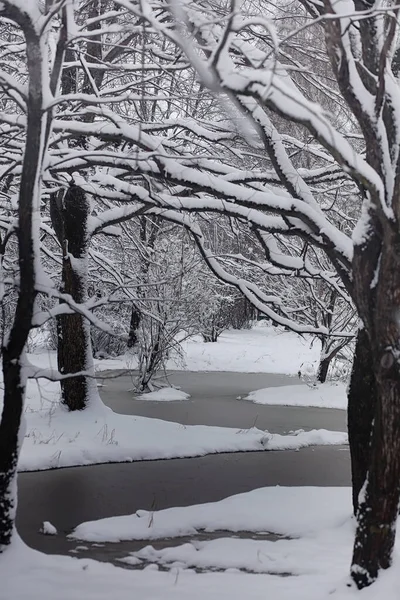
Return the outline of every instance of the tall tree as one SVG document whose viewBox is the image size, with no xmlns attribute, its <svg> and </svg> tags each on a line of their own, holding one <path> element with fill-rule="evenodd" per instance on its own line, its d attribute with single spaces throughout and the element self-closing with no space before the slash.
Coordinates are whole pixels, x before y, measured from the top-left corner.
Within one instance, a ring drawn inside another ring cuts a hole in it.
<svg viewBox="0 0 400 600">
<path fill-rule="evenodd" d="M 19 278 L 19 288 L 15 314 L 9 335 L 5 339 L 2 350 L 3 362 L 4 392 L 3 408 L 0 425 L 0 553 L 10 544 L 13 536 L 16 507 L 16 474 L 19 450 L 22 441 L 20 430 L 27 375 L 24 353 L 26 344 L 33 320 L 35 298 L 40 281 L 39 260 L 39 243 L 40 204 L 43 164 L 49 137 L 52 113 L 43 109 L 50 92 L 48 84 L 46 41 L 46 16 L 39 11 L 36 3 L 29 7 L 21 7 L 20 3 L 7 0 L 0 6 L 0 17 L 8 19 L 21 31 L 25 39 L 28 86 L 26 100 L 26 137 L 19 188 L 17 227 Z M 60 77 L 62 60 L 54 62 L 51 78 L 55 88 Z M 60 33 L 65 34 L 63 24 Z M 67 13 L 63 12 L 64 22 Z"/>
</svg>

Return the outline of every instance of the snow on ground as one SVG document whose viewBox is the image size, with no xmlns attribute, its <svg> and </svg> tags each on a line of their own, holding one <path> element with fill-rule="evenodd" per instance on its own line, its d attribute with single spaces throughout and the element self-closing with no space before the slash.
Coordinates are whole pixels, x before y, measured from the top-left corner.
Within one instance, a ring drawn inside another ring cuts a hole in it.
<svg viewBox="0 0 400 600">
<path fill-rule="evenodd" d="M 129 557 L 132 563 L 155 561 L 167 568 L 167 572 L 159 572 L 157 564 L 150 564 L 142 570 L 126 570 L 87 559 L 44 555 L 28 548 L 18 539 L 4 554 L 0 563 L 0 600 L 98 600 L 130 600 L 135 597 L 144 600 L 242 600 L 356 600 L 397 600 L 400 586 L 400 566 L 397 552 L 392 568 L 381 574 L 377 582 L 360 593 L 351 585 L 348 575 L 355 526 L 351 517 L 351 490 L 346 488 L 262 488 L 215 503 L 157 511 L 149 522 L 150 513 L 131 518 L 130 529 L 143 536 L 150 528 L 156 535 L 194 533 L 199 527 L 209 531 L 217 529 L 251 531 L 260 532 L 272 529 L 293 539 L 266 540 L 225 537 L 156 550 L 148 546 Z M 218 569 L 223 572 L 196 572 L 194 568 L 204 570 Z M 99 531 L 104 520 L 96 523 Z M 131 527 L 136 518 L 139 526 Z"/>
<path fill-rule="evenodd" d="M 333 567 L 339 575 L 349 566 L 351 556 L 349 551 L 353 535 L 352 528 L 348 526 L 335 532 L 341 541 L 348 546 L 347 552 L 342 550 L 339 561 L 334 555 L 338 549 L 337 544 L 331 543 L 332 531 L 326 532 L 316 539 L 282 540 L 273 541 L 224 537 L 207 541 L 196 541 L 178 546 L 157 550 L 151 546 L 147 546 L 141 550 L 120 560 L 126 564 L 151 563 L 173 568 L 177 566 L 205 570 L 215 570 L 240 569 L 255 573 L 261 573 L 281 575 L 289 574 L 297 576 L 307 574 L 321 575 Z"/>
<path fill-rule="evenodd" d="M 141 539 L 146 540 L 177 537 L 194 534 L 200 530 L 210 531 L 255 532 L 267 532 L 294 537 L 315 535 L 321 530 L 336 528 L 347 522 L 351 513 L 351 489 L 344 487 L 333 488 L 325 487 L 286 487 L 277 486 L 256 489 L 245 493 L 234 495 L 217 502 L 152 511 L 139 510 L 135 514 L 107 518 L 84 523 L 78 526 L 70 536 L 81 540 L 97 542 Z"/>
<path fill-rule="evenodd" d="M 221 334 L 217 343 L 204 343 L 200 337 L 193 338 L 182 343 L 184 354 L 184 369 L 191 371 L 219 371 L 252 373 L 257 372 L 291 374 L 296 374 L 300 371 L 309 373 L 314 372 L 318 363 L 320 354 L 320 342 L 309 336 L 300 336 L 292 332 L 287 332 L 269 325 L 264 322 L 260 322 L 250 330 L 229 330 Z M 170 369 L 183 367 L 171 362 L 167 365 Z"/>
<path fill-rule="evenodd" d="M 300 385 L 286 386 L 260 389 L 252 392 L 243 399 L 259 404 L 290 406 L 317 407 L 326 408 L 347 409 L 346 385 L 340 382 L 332 383 L 326 383 L 313 386 L 304 384 Z"/>
<path fill-rule="evenodd" d="M 58 387 L 56 383 L 41 380 L 28 382 L 26 412 L 26 434 L 19 461 L 19 470 L 24 471 L 112 462 L 125 462 L 168 458 L 202 456 L 206 454 L 221 452 L 295 449 L 312 445 L 347 444 L 346 433 L 323 430 L 298 431 L 288 435 L 271 434 L 255 428 L 240 430 L 231 428 L 202 426 L 187 426 L 157 419 L 117 414 L 103 404 L 99 399 L 82 412 L 68 412 L 58 401 Z"/>
<path fill-rule="evenodd" d="M 342 600 L 357 597 L 349 594 L 340 580 L 341 588 L 346 595 L 327 595 L 334 590 L 336 578 L 328 574 L 321 579 L 308 575 L 298 578 L 281 578 L 269 575 L 253 575 L 237 573 L 217 573 L 197 574 L 193 570 L 175 569 L 168 572 L 158 572 L 151 568 L 142 571 L 129 571 L 104 563 L 98 563 L 92 560 L 46 555 L 16 544 L 4 554 L 0 563 L 0 575 L 2 582 L 0 593 L 0 600 L 93 600 L 131 600 L 135 598 L 142 600 L 227 600 L 264 600 L 269 597 L 275 600 L 329 600 Z M 398 599 L 394 595 L 390 597 L 381 593 L 385 600 Z M 364 595 L 362 600 L 369 600 L 377 597 Z"/>
<path fill-rule="evenodd" d="M 186 400 L 190 398 L 190 394 L 178 389 L 170 387 L 166 387 L 155 391 L 142 394 L 136 396 L 137 399 L 147 401 L 179 401 Z"/>
<path fill-rule="evenodd" d="M 252 329 L 236 330 L 228 330 L 223 332 L 216 343 L 205 343 L 199 335 L 182 341 L 183 359 L 177 358 L 169 360 L 167 364 L 167 370 L 210 371 L 242 372 L 253 373 L 277 373 L 297 375 L 299 371 L 308 374 L 314 373 L 319 360 L 320 350 L 320 342 L 308 335 L 300 336 L 292 332 L 287 332 L 280 328 L 276 328 L 261 320 Z M 137 368 L 137 363 L 135 355 L 128 354 L 121 357 L 102 359 L 95 359 L 96 370 L 101 371 L 118 369 Z M 55 352 L 45 351 L 29 355 L 30 361 L 39 366 L 48 366 L 49 359 L 56 366 Z"/>
</svg>

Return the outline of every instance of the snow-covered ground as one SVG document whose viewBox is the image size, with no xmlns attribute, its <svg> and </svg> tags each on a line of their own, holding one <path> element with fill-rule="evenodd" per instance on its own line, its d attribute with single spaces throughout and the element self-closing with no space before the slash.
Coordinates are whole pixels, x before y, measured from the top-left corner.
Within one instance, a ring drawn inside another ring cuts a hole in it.
<svg viewBox="0 0 400 600">
<path fill-rule="evenodd" d="M 172 357 L 167 363 L 168 370 L 244 372 L 249 373 L 279 373 L 297 376 L 299 372 L 308 375 L 314 374 L 318 365 L 320 353 L 320 342 L 309 335 L 300 336 L 269 325 L 265 322 L 261 321 L 251 329 L 237 330 L 228 330 L 222 333 L 216 343 L 205 343 L 200 336 L 195 336 L 182 342 L 183 357 Z M 96 371 L 124 369 L 134 369 L 137 365 L 136 356 L 129 353 L 120 357 L 101 359 L 95 359 Z M 55 352 L 38 348 L 34 353 L 28 355 L 31 362 L 39 368 L 48 368 L 49 364 L 55 369 L 57 362 Z"/>
<path fill-rule="evenodd" d="M 264 322 L 259 322 L 253 329 L 245 330 L 230 330 L 222 333 L 217 343 L 204 343 L 200 337 L 184 341 L 182 345 L 185 354 L 184 363 L 184 368 L 190 371 L 220 371 L 253 373 L 257 372 L 272 373 L 296 374 L 300 371 L 307 373 L 314 372 L 319 361 L 320 349 L 320 342 L 309 336 L 302 336 L 273 327 Z M 179 363 L 170 362 L 168 368 L 182 368 Z"/>
<path fill-rule="evenodd" d="M 251 373 L 279 373 L 293 375 L 297 375 L 299 371 L 305 374 L 314 374 L 318 364 L 320 351 L 320 342 L 308 335 L 300 336 L 292 332 L 287 332 L 279 328 L 272 327 L 265 322 L 259 322 L 252 329 L 244 330 L 230 330 L 223 332 L 216 343 L 205 343 L 199 335 L 182 341 L 183 358 L 175 357 L 168 361 L 167 366 L 169 370 L 244 372 Z M 134 356 L 129 355 L 95 361 L 97 370 L 136 368 L 137 364 Z M 41 360 L 41 353 L 32 355 L 34 363 L 39 365 Z M 47 353 L 53 356 L 53 364 L 56 364 L 53 353 Z"/>
<path fill-rule="evenodd" d="M 351 513 L 351 489 L 344 487 L 333 488 L 325 487 L 288 487 L 276 486 L 256 489 L 248 492 L 231 496 L 217 502 L 152 511 L 139 510 L 134 514 L 96 520 L 79 525 L 71 536 L 77 539 L 94 542 L 132 540 L 151 540 L 178 537 L 194 534 L 199 531 L 266 532 L 293 537 L 314 536 L 321 530 L 336 528 L 348 520 Z"/>
<path fill-rule="evenodd" d="M 156 551 L 150 545 L 127 558 L 127 563 L 151 563 L 142 570 L 131 571 L 86 559 L 44 555 L 29 549 L 18 540 L 2 557 L 0 564 L 0 600 L 7 600 L 109 600 L 130 600 L 135 597 L 144 600 L 242 600 L 334 600 L 397 600 L 400 586 L 400 567 L 397 553 L 393 568 L 382 574 L 373 586 L 359 593 L 352 585 L 348 575 L 354 532 L 354 523 L 351 516 L 351 492 L 349 488 L 262 488 L 215 503 L 170 509 L 152 513 L 140 511 L 137 516 L 108 519 L 82 525 L 75 533 L 91 538 L 96 533 L 96 539 L 111 539 L 114 531 L 128 526 L 131 535 L 147 539 L 165 535 L 176 536 L 195 533 L 200 528 L 207 531 L 226 530 L 222 538 L 195 542 Z M 275 541 L 250 538 L 249 533 L 272 531 L 288 537 Z M 229 532 L 242 532 L 243 538 L 227 536 Z M 158 563 L 167 569 L 166 573 L 158 571 Z M 222 572 L 209 572 L 216 569 Z"/>
<path fill-rule="evenodd" d="M 341 382 L 328 382 L 324 384 L 314 385 L 305 385 L 307 384 L 260 389 L 252 392 L 243 399 L 259 404 L 270 405 L 317 407 L 326 408 L 347 409 L 346 385 Z"/>
</svg>

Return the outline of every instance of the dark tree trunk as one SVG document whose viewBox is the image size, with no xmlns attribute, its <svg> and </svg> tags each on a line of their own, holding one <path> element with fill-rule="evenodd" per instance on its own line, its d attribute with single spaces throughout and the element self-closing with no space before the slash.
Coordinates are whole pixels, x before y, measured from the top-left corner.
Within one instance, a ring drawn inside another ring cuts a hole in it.
<svg viewBox="0 0 400 600">
<path fill-rule="evenodd" d="M 396 533 L 396 524 L 399 507 L 400 481 L 400 381 L 389 380 L 377 384 L 378 400 L 374 423 L 371 444 L 371 463 L 363 492 L 360 496 L 357 517 L 357 529 L 352 562 L 352 576 L 359 588 L 366 587 L 376 580 L 380 569 L 386 569 L 391 566 L 393 550 Z"/>
<path fill-rule="evenodd" d="M 63 194 L 53 195 L 50 200 L 50 211 L 52 224 L 62 248 L 63 256 L 61 292 L 70 295 L 76 303 L 85 302 L 87 295 L 87 275 L 85 262 L 87 258 L 88 248 L 90 240 L 87 233 L 87 223 L 90 212 L 90 207 L 84 193 L 78 186 L 72 185 L 63 198 Z M 89 322 L 82 316 L 76 313 L 62 315 L 57 318 L 57 346 L 58 368 L 61 374 L 69 374 L 92 371 L 92 348 Z M 89 392 L 93 382 L 86 376 L 75 376 L 61 381 L 61 401 L 71 410 L 83 410 L 87 405 L 89 398 Z M 61 78 L 61 91 L 63 95 L 76 92 L 78 84 L 77 70 L 74 68 L 64 69 Z M 98 36 L 91 38 L 87 45 L 87 52 L 90 56 L 89 63 L 100 57 L 102 51 L 101 40 Z M 88 19 L 95 18 L 104 12 L 105 0 L 99 2 L 88 2 Z M 90 75 L 94 78 L 96 87 L 101 85 L 104 74 L 98 70 L 91 70 Z M 85 74 L 82 90 L 92 94 L 91 79 Z M 75 142 L 70 144 L 85 148 L 88 142 L 83 134 Z M 66 48 L 66 60 L 75 61 L 75 52 L 70 48 Z M 101 27 L 100 20 L 89 24 L 89 30 L 93 31 Z M 84 121 L 94 121 L 94 115 L 84 115 Z"/>
<path fill-rule="evenodd" d="M 87 230 L 87 223 L 90 211 L 90 206 L 82 189 L 77 186 L 72 185 L 65 195 L 62 206 L 60 198 L 52 197 L 52 221 L 63 250 L 62 279 L 61 291 L 71 296 L 76 303 L 83 303 L 87 296 L 87 256 L 89 241 Z M 89 321 L 79 313 L 60 315 L 57 320 L 58 348 L 58 369 L 62 375 L 86 372 L 90 369 L 92 358 Z M 71 410 L 83 410 L 87 405 L 89 398 L 89 393 L 92 383 L 86 375 L 79 375 L 74 377 L 69 377 L 61 381 L 62 402 Z"/>
<path fill-rule="evenodd" d="M 60 315 L 57 320 L 58 348 L 58 369 L 62 375 L 87 371 L 88 350 L 90 353 L 90 330 L 85 318 L 78 313 Z M 61 401 L 71 410 L 83 410 L 88 402 L 89 383 L 85 375 L 66 378 L 61 381 Z M 76 302 L 84 301 L 80 294 L 82 288 L 79 275 L 73 269 L 69 258 L 64 258 L 62 272 L 62 291 L 71 295 Z"/>
<path fill-rule="evenodd" d="M 367 477 L 359 497 L 357 516 L 357 528 L 353 554 L 351 574 L 357 586 L 363 588 L 374 582 L 381 570 L 391 566 L 400 496 L 400 374 L 399 370 L 400 336 L 398 313 L 400 304 L 400 236 L 394 228 L 386 230 L 380 259 L 379 276 L 375 288 L 374 300 L 367 331 L 372 354 L 376 385 L 376 405 L 374 414 L 370 450 L 370 461 Z"/>
<path fill-rule="evenodd" d="M 347 415 L 350 453 L 351 459 L 353 508 L 355 514 L 357 513 L 359 493 L 366 479 L 370 461 L 370 449 L 372 426 L 376 404 L 376 385 L 369 339 L 364 328 L 358 332 L 353 362 L 350 384 L 348 390 L 348 411 Z"/>
<path fill-rule="evenodd" d="M 317 375 L 317 381 L 321 383 L 325 383 L 326 381 L 330 365 L 332 358 L 331 356 L 327 356 L 322 359 L 319 364 Z"/>
<path fill-rule="evenodd" d="M 141 319 L 141 315 L 140 311 L 134 303 L 132 306 L 130 323 L 128 340 L 127 344 L 128 348 L 132 348 L 136 345 L 138 341 L 138 337 L 137 333 L 140 323 Z"/>
<path fill-rule="evenodd" d="M 35 295 L 35 239 L 40 238 L 37 224 L 33 219 L 33 211 L 39 211 L 40 177 L 42 153 L 46 144 L 45 135 L 46 123 L 49 113 L 43 112 L 42 81 L 42 64 L 39 35 L 25 13 L 14 7 L 5 16 L 17 22 L 25 35 L 27 63 L 29 78 L 29 88 L 27 102 L 27 121 L 26 142 L 20 183 L 18 213 L 18 226 L 17 230 L 19 274 L 18 299 L 11 331 L 2 349 L 4 385 L 4 402 L 0 425 L 0 553 L 10 544 L 13 536 L 17 498 L 16 493 L 16 475 L 20 441 L 20 428 L 26 385 L 21 361 L 31 327 L 34 309 Z"/>
<path fill-rule="evenodd" d="M 25 392 L 25 387 L 21 378 L 21 365 L 15 361 L 7 350 L 3 349 L 4 402 L 4 406 L 1 418 L 0 429 L 0 553 L 11 543 L 14 527 L 17 500 L 15 492 L 17 467 L 19 451 L 19 432 Z"/>
</svg>

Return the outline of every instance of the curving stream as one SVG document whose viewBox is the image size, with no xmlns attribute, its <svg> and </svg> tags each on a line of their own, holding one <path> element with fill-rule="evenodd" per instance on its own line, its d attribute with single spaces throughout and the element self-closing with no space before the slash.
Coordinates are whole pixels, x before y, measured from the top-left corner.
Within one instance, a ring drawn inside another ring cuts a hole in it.
<svg viewBox="0 0 400 600">
<path fill-rule="evenodd" d="M 231 453 L 194 458 L 97 465 L 19 474 L 19 499 L 17 522 L 20 535 L 30 546 L 49 553 L 69 553 L 104 560 L 114 560 L 142 546 L 142 542 L 129 542 L 100 546 L 69 541 L 66 536 L 75 526 L 84 521 L 117 515 L 132 513 L 139 509 L 153 510 L 219 500 L 226 496 L 264 486 L 280 485 L 291 486 L 350 486 L 350 472 L 348 448 L 327 446 L 308 448 L 298 451 Z M 346 412 L 333 409 L 263 406 L 236 399 L 251 391 L 262 387 L 298 384 L 298 379 L 280 375 L 229 373 L 199 373 L 177 372 L 170 375 L 170 382 L 191 394 L 192 399 L 181 402 L 148 402 L 135 399 L 129 390 L 132 386 L 129 374 L 104 380 L 102 375 L 100 393 L 105 403 L 117 412 L 160 418 L 187 424 L 200 424 L 247 428 L 253 426 L 276 433 L 286 433 L 292 430 L 321 428 L 346 431 Z M 58 530 L 58 536 L 44 536 L 38 532 L 44 520 L 51 521 Z M 160 541 L 159 547 L 167 542 Z M 173 543 L 183 543 L 178 539 Z"/>
</svg>

